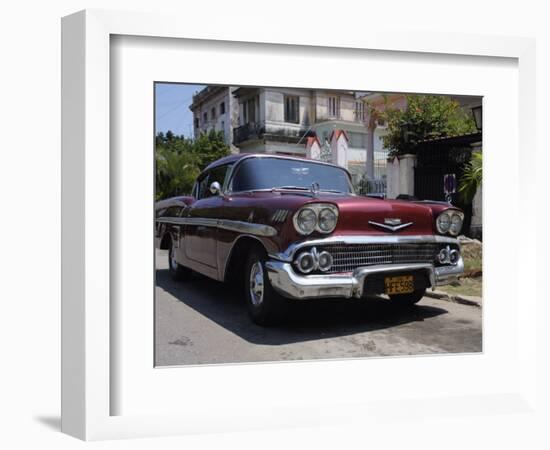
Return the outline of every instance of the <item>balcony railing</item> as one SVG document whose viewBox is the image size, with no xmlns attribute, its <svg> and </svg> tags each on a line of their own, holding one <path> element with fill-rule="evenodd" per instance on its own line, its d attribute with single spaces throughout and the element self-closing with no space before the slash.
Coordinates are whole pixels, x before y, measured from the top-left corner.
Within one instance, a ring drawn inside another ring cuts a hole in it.
<svg viewBox="0 0 550 450">
<path fill-rule="evenodd" d="M 292 143 L 296 144 L 300 142 L 305 145 L 305 138 L 312 132 L 307 128 L 303 128 L 294 124 L 290 126 L 283 124 L 274 124 L 272 123 L 267 125 L 263 122 L 251 123 L 246 124 L 234 129 L 233 133 L 234 143 L 236 145 L 248 140 L 263 139 L 263 138 L 274 141 Z"/>
<path fill-rule="evenodd" d="M 248 140 L 256 139 L 260 139 L 265 133 L 265 125 L 262 121 L 257 123 L 248 123 L 244 125 L 238 127 L 233 130 L 234 134 L 234 144 L 237 145 L 242 142 Z"/>
</svg>

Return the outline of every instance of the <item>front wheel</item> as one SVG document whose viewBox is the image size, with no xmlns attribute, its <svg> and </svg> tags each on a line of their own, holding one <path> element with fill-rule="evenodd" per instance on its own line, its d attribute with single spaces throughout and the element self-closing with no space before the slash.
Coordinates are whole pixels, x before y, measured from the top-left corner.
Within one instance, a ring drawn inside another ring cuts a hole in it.
<svg viewBox="0 0 550 450">
<path fill-rule="evenodd" d="M 425 295 L 426 289 L 418 289 L 411 293 L 407 294 L 401 294 L 389 295 L 391 301 L 396 305 L 405 307 L 409 306 L 409 307 L 419 302 L 423 297 Z"/>
<path fill-rule="evenodd" d="M 185 281 L 190 279 L 192 275 L 192 271 L 188 268 L 179 264 L 176 259 L 176 253 L 174 245 L 174 241 L 171 241 L 170 246 L 168 257 L 169 271 L 172 278 L 176 281 Z"/>
<path fill-rule="evenodd" d="M 287 308 L 287 300 L 276 293 L 270 283 L 265 267 L 265 258 L 262 252 L 258 250 L 253 250 L 249 255 L 245 267 L 244 288 L 244 292 L 248 310 L 253 322 L 262 326 L 266 326 L 273 325 L 280 322 L 284 316 Z"/>
</svg>

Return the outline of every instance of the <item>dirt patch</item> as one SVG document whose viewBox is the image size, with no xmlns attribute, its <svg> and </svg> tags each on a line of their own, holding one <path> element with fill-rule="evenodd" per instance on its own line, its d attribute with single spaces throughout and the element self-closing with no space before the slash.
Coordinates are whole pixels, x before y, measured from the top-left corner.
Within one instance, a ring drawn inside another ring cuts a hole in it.
<svg viewBox="0 0 550 450">
<path fill-rule="evenodd" d="M 458 239 L 461 245 L 461 253 L 464 260 L 465 270 L 463 277 L 480 277 L 482 274 L 482 242 L 476 239 L 472 239 L 462 236 Z"/>
<path fill-rule="evenodd" d="M 444 286 L 443 289 L 446 292 L 451 295 L 463 295 L 475 297 L 482 297 L 482 278 L 461 278 L 459 282 L 455 284 L 451 285 Z"/>
</svg>

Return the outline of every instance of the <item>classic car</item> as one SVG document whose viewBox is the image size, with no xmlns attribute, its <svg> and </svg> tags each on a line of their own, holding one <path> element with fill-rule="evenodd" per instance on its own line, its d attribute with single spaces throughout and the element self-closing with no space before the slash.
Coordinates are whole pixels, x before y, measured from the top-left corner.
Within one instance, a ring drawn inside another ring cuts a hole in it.
<svg viewBox="0 0 550 450">
<path fill-rule="evenodd" d="M 155 206 L 157 248 L 168 250 L 169 271 L 175 280 L 187 280 L 194 270 L 215 280 L 238 283 L 242 289 L 252 321 L 262 325 L 273 324 L 283 319 L 289 303 L 296 300 L 331 297 L 356 299 L 385 293 L 397 305 L 409 306 L 419 302 L 427 289 L 456 280 L 464 269 L 458 238 L 465 214 L 449 203 L 388 200 L 355 195 L 349 172 L 342 167 L 314 160 L 267 154 L 238 154 L 223 158 L 211 164 L 198 176 L 191 195 L 171 198 L 157 202 Z"/>
</svg>

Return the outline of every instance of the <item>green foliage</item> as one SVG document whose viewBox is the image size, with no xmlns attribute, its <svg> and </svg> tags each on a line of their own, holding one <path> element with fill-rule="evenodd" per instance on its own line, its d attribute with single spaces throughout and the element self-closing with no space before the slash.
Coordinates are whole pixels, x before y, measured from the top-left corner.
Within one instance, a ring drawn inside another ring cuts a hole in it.
<svg viewBox="0 0 550 450">
<path fill-rule="evenodd" d="M 223 132 L 211 130 L 208 134 L 202 133 L 193 143 L 192 150 L 199 160 L 199 165 L 202 170 L 211 163 L 222 157 L 229 155 L 230 151 L 228 146 L 224 141 Z"/>
<path fill-rule="evenodd" d="M 459 191 L 465 203 L 471 203 L 476 193 L 478 188 L 482 183 L 482 169 L 483 161 L 482 152 L 473 153 L 470 161 L 466 165 L 462 176 L 460 180 Z"/>
<path fill-rule="evenodd" d="M 202 134 L 195 140 L 187 139 L 183 136 L 178 136 L 169 131 L 165 134 L 159 132 L 155 138 L 156 188 L 156 200 L 190 193 L 195 180 L 202 170 L 212 162 L 230 153 L 228 145 L 224 142 L 222 133 L 213 131 L 207 134 Z"/>
<path fill-rule="evenodd" d="M 423 95 L 406 95 L 407 106 L 404 110 L 388 107 L 383 111 L 375 111 L 375 116 L 386 121 L 388 128 L 388 134 L 383 137 L 384 146 L 390 150 L 390 154 L 399 154 L 414 153 L 418 142 L 428 139 L 471 133 L 476 131 L 474 118 L 460 107 L 459 103 L 445 96 Z"/>
</svg>

